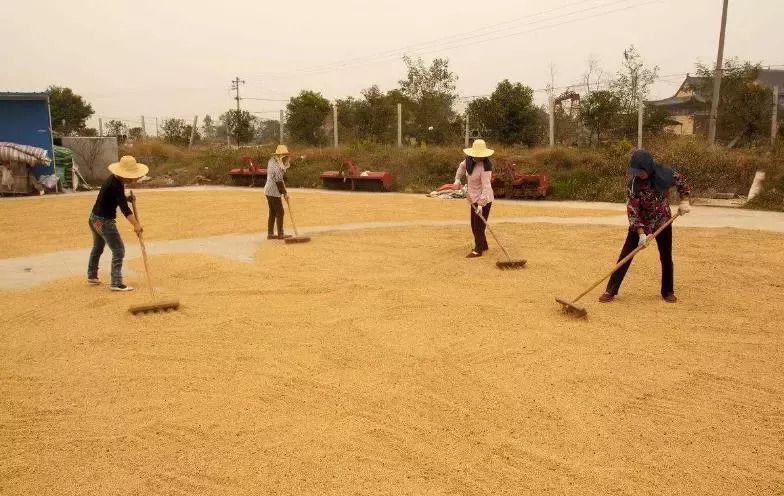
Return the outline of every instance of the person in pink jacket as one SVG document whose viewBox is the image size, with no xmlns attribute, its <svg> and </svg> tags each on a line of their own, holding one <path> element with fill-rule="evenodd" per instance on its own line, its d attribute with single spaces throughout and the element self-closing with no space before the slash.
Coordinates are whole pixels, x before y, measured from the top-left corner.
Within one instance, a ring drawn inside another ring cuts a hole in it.
<svg viewBox="0 0 784 496">
<path fill-rule="evenodd" d="M 489 158 L 495 151 L 488 148 L 484 140 L 478 139 L 473 142 L 472 147 L 463 150 L 467 158 L 460 163 L 456 173 L 454 185 L 461 185 L 461 180 L 465 175 L 467 184 L 467 194 L 471 207 L 470 218 L 472 231 L 474 236 L 474 248 L 465 258 L 472 258 L 481 257 L 483 253 L 489 249 L 486 236 L 486 227 L 485 222 L 488 218 L 494 197 L 491 184 L 492 172 L 492 165 Z"/>
</svg>

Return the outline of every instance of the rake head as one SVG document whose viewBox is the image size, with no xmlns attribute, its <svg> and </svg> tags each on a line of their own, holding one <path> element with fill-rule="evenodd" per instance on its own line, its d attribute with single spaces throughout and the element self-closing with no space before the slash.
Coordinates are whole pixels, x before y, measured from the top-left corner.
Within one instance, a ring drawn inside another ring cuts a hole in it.
<svg viewBox="0 0 784 496">
<path fill-rule="evenodd" d="M 283 241 L 287 244 L 304 243 L 311 241 L 311 238 L 308 236 L 292 236 L 294 237 L 287 238 Z"/>
<path fill-rule="evenodd" d="M 177 310 L 179 307 L 179 300 L 163 300 L 160 301 L 136 305 L 133 305 L 129 308 L 129 312 L 135 315 L 142 313 L 147 313 L 166 312 L 170 310 Z"/>
<path fill-rule="evenodd" d="M 497 261 L 496 264 L 497 267 L 502 270 L 511 270 L 524 268 L 528 260 L 520 259 L 516 260 L 512 259 L 512 260 Z"/>
<path fill-rule="evenodd" d="M 556 301 L 562 305 L 563 312 L 574 317 L 583 318 L 587 318 L 587 312 L 585 308 L 581 306 L 576 303 L 562 298 L 556 297 Z"/>
</svg>

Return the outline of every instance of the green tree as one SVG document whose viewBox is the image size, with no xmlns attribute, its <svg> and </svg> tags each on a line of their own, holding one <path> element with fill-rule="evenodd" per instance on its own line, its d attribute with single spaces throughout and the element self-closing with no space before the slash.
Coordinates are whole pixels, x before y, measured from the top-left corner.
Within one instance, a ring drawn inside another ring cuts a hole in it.
<svg viewBox="0 0 784 496">
<path fill-rule="evenodd" d="M 603 136 L 614 128 L 613 126 L 622 110 L 622 105 L 618 96 L 611 91 L 603 90 L 599 90 L 591 93 L 581 101 L 581 116 L 584 124 L 590 131 L 592 136 L 595 136 L 597 141 L 601 142 Z"/>
<path fill-rule="evenodd" d="M 129 129 L 128 130 L 128 138 L 135 142 L 138 141 L 142 140 L 144 137 L 143 129 L 140 127 L 134 127 Z"/>
<path fill-rule="evenodd" d="M 717 137 L 724 142 L 744 138 L 750 141 L 769 136 L 773 98 L 772 91 L 757 80 L 762 66 L 748 62 L 741 62 L 737 59 L 731 59 L 725 62 L 720 92 L 717 125 Z M 711 101 L 713 93 L 713 69 L 698 63 L 698 81 L 696 91 Z"/>
<path fill-rule="evenodd" d="M 407 124 L 407 134 L 412 135 L 418 140 L 436 143 L 443 143 L 455 137 L 455 124 L 457 117 L 453 109 L 453 105 L 457 99 L 456 88 L 457 76 L 449 70 L 448 59 L 436 58 L 428 67 L 420 57 L 416 60 L 404 55 L 403 60 L 407 68 L 407 77 L 399 82 L 401 89 L 401 94 L 409 100 L 412 107 L 413 121 Z"/>
<path fill-rule="evenodd" d="M 180 146 L 184 146 L 188 145 L 190 137 L 190 133 L 188 129 L 190 126 L 186 125 L 185 120 L 177 118 L 170 118 L 162 121 L 160 128 L 160 134 L 164 141 L 168 143 Z"/>
<path fill-rule="evenodd" d="M 615 78 L 610 85 L 610 89 L 616 96 L 621 106 L 621 111 L 627 114 L 637 114 L 639 102 L 647 97 L 651 86 L 656 80 L 658 76 L 659 67 L 646 68 L 641 56 L 635 47 L 632 45 L 624 50 L 622 65 Z"/>
<path fill-rule="evenodd" d="M 123 122 L 116 120 L 110 120 L 105 124 L 106 132 L 106 136 L 112 137 L 116 137 L 119 144 L 124 143 L 127 137 L 128 132 L 128 128 Z"/>
<path fill-rule="evenodd" d="M 57 133 L 68 136 L 76 134 L 86 127 L 86 120 L 95 113 L 90 104 L 85 101 L 83 97 L 74 93 L 70 88 L 61 87 L 52 85 L 47 90 L 49 97 L 49 101 L 53 130 Z"/>
<path fill-rule="evenodd" d="M 280 135 L 280 122 L 277 120 L 260 120 L 260 121 L 256 129 L 256 138 L 260 144 L 278 143 Z"/>
<path fill-rule="evenodd" d="M 318 92 L 304 90 L 296 97 L 292 97 L 287 105 L 287 130 L 293 142 L 312 145 L 324 145 L 327 141 L 327 137 L 322 129 L 325 120 L 331 111 L 330 103 Z"/>
<path fill-rule="evenodd" d="M 489 98 L 485 97 L 474 100 L 468 105 L 469 117 L 469 123 L 472 127 L 484 130 L 484 136 L 508 145 L 519 144 L 534 146 L 539 143 L 540 129 L 537 109 L 533 102 L 533 89 L 518 83 L 512 83 L 508 80 L 502 80 Z"/>
<path fill-rule="evenodd" d="M 217 136 L 217 131 L 215 126 L 213 120 L 209 114 L 204 117 L 202 124 L 202 135 L 206 141 L 214 141 Z"/>
<path fill-rule="evenodd" d="M 254 137 L 257 118 L 245 110 L 238 111 L 235 109 L 228 111 L 220 116 L 221 122 L 229 131 L 236 144 L 247 143 L 252 141 Z"/>
</svg>

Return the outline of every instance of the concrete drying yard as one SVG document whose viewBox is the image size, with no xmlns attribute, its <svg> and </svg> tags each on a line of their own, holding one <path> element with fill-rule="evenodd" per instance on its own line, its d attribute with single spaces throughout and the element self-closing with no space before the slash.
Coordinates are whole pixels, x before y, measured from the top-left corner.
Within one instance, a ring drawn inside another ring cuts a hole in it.
<svg viewBox="0 0 784 496">
<path fill-rule="evenodd" d="M 413 495 L 568 494 L 784 494 L 784 324 L 784 214 L 697 208 L 674 227 L 677 305 L 664 304 L 658 294 L 659 269 L 656 248 L 643 251 L 635 261 L 617 300 L 607 306 L 597 303 L 599 289 L 584 299 L 588 320 L 573 320 L 562 314 L 554 296 L 572 297 L 612 267 L 626 233 L 623 206 L 496 202 L 491 217 L 512 255 L 529 259 L 525 270 L 499 272 L 493 263 L 501 254 L 491 237 L 489 257 L 465 260 L 472 241 L 464 202 L 407 195 L 291 192 L 297 223 L 314 238 L 306 245 L 264 241 L 267 209 L 261 190 L 224 189 L 137 191 L 156 287 L 182 302 L 179 312 L 131 316 L 127 306 L 147 300 L 143 268 L 132 230 L 120 219 L 127 250 L 126 279 L 138 291 L 122 295 L 85 284 L 86 253 L 91 244 L 86 220 L 94 194 L 0 201 L 0 495 L 409 494 Z M 102 261 L 102 277 L 107 280 L 108 249 Z"/>
</svg>

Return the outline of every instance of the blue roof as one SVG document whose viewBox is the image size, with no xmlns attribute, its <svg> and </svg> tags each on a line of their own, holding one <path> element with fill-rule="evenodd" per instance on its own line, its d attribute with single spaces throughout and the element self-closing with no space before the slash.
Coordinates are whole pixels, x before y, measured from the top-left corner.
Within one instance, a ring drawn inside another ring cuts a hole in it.
<svg viewBox="0 0 784 496">
<path fill-rule="evenodd" d="M 5 100 L 45 100 L 49 97 L 47 92 L 0 92 L 0 99 Z"/>
</svg>

